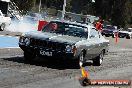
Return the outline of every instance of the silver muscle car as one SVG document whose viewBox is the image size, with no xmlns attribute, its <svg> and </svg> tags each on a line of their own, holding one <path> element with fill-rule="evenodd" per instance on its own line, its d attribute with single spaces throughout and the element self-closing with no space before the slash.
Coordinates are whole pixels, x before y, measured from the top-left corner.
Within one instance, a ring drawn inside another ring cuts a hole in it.
<svg viewBox="0 0 132 88">
<path fill-rule="evenodd" d="M 25 60 L 30 61 L 37 56 L 40 57 L 42 56 L 46 56 L 56 58 L 62 58 L 68 60 L 69 59 L 75 60 L 77 64 L 82 66 L 82 64 L 86 62 L 88 60 L 92 60 L 94 65 L 98 65 L 98 66 L 102 64 L 104 54 L 108 52 L 109 44 L 109 40 L 106 40 L 101 34 L 101 33 L 95 30 L 95 27 L 89 25 L 77 23 L 75 22 L 55 21 L 51 21 L 43 28 L 41 32 L 29 32 L 22 35 L 19 40 L 19 44 L 20 48 L 24 51 L 24 54 Z"/>
</svg>

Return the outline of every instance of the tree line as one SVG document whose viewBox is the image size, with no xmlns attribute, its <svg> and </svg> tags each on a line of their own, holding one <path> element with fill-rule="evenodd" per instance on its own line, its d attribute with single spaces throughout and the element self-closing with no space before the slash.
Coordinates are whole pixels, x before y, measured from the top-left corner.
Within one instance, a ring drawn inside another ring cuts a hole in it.
<svg viewBox="0 0 132 88">
<path fill-rule="evenodd" d="M 95 0 L 95 3 L 92 2 L 92 0 L 67 0 L 67 2 L 66 11 L 75 13 L 80 14 L 85 14 L 83 15 L 89 14 L 101 17 L 101 18 L 109 21 L 114 25 L 120 26 L 122 27 L 131 26 L 132 24 L 132 0 Z M 13 0 L 21 10 L 27 10 L 29 11 L 34 8 L 38 8 L 38 6 L 40 2 L 40 0 Z M 63 6 L 63 4 L 64 0 L 41 0 L 41 7 L 44 8 L 53 8 L 57 10 L 62 10 Z"/>
</svg>

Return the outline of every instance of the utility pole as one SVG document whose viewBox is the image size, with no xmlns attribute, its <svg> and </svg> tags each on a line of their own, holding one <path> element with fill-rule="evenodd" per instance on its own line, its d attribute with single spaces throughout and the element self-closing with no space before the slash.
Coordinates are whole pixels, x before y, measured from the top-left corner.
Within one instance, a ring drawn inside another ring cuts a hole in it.
<svg viewBox="0 0 132 88">
<path fill-rule="evenodd" d="M 40 0 L 39 5 L 39 14 L 41 10 L 41 0 Z"/>
<path fill-rule="evenodd" d="M 64 0 L 63 9 L 62 13 L 62 17 L 61 20 L 64 20 L 65 13 L 66 1 L 67 0 Z"/>
</svg>

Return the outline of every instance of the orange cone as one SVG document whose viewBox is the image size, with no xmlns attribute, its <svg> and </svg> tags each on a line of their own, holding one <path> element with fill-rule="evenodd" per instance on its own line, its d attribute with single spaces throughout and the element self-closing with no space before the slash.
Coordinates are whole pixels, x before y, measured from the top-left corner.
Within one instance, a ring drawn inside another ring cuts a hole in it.
<svg viewBox="0 0 132 88">
<path fill-rule="evenodd" d="M 85 71 L 83 67 L 81 69 L 82 77 L 84 77 L 88 78 L 88 71 Z"/>
<path fill-rule="evenodd" d="M 116 44 L 118 44 L 118 32 L 116 32 Z"/>
</svg>

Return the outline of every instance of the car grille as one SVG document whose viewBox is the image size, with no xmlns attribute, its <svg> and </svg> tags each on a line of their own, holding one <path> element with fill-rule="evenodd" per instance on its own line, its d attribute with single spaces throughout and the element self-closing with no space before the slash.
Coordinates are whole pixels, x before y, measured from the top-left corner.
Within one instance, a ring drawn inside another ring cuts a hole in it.
<svg viewBox="0 0 132 88">
<path fill-rule="evenodd" d="M 113 31 L 104 30 L 103 32 L 108 33 L 113 33 Z"/>
<path fill-rule="evenodd" d="M 56 50 L 65 50 L 65 44 L 64 43 L 60 43 L 51 41 L 46 40 L 48 41 L 44 40 L 35 39 L 31 38 L 30 41 L 30 45 L 33 46 L 37 47 L 41 48 L 39 47 L 44 48 Z"/>
</svg>

